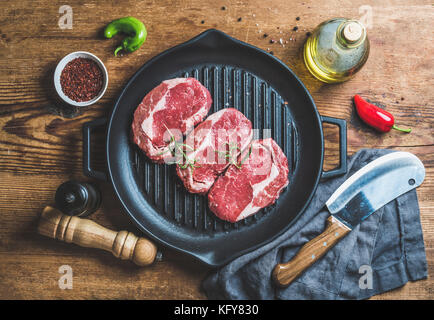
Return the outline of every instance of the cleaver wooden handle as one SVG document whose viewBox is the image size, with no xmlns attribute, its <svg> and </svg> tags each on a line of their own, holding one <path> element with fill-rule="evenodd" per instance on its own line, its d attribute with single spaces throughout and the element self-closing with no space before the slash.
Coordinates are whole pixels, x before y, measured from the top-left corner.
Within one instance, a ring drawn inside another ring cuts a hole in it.
<svg viewBox="0 0 434 320">
<path fill-rule="evenodd" d="M 145 266 L 153 263 L 157 255 L 157 247 L 150 241 L 144 238 L 138 237 L 132 233 L 127 231 L 120 231 L 118 232 L 110 230 L 88 219 L 65 215 L 58 210 L 48 206 L 43 211 L 38 226 L 38 233 L 45 236 L 67 242 L 76 244 L 83 247 L 99 248 L 110 252 L 116 257 L 126 260 L 131 260 L 136 264 L 140 266 Z"/>
<path fill-rule="evenodd" d="M 308 242 L 303 246 L 292 260 L 286 263 L 276 265 L 273 271 L 272 276 L 276 284 L 283 287 L 288 285 L 319 259 L 343 237 L 352 230 L 346 226 L 332 216 L 327 219 L 327 225 L 325 231 L 318 236 Z"/>
</svg>

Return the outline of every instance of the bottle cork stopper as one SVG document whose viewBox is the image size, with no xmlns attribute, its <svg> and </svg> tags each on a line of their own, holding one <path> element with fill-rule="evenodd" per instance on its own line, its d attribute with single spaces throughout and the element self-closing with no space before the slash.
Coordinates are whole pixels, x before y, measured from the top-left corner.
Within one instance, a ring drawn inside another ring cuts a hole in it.
<svg viewBox="0 0 434 320">
<path fill-rule="evenodd" d="M 363 26 L 359 23 L 355 21 L 351 21 L 344 26 L 343 33 L 344 38 L 349 42 L 353 43 L 356 42 L 362 37 L 363 33 Z"/>
</svg>

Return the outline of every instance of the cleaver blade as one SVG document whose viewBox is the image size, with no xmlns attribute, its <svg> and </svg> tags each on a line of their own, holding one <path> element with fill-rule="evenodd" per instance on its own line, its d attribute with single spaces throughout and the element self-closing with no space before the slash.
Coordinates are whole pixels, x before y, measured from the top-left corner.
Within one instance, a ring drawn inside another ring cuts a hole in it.
<svg viewBox="0 0 434 320">
<path fill-rule="evenodd" d="M 326 206 L 331 214 L 338 220 L 347 226 L 352 229 L 374 212 L 399 196 L 417 187 L 423 182 L 425 175 L 425 170 L 421 161 L 413 154 L 406 152 L 394 152 L 378 158 L 362 168 L 345 181 L 332 195 L 326 203 Z"/>
</svg>

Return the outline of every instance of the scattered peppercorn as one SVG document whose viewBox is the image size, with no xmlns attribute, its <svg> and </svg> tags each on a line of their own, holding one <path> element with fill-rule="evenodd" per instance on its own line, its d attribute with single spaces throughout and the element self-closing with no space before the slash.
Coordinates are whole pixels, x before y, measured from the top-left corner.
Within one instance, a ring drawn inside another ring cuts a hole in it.
<svg viewBox="0 0 434 320">
<path fill-rule="evenodd" d="M 60 80 L 62 90 L 65 95 L 76 102 L 81 102 L 88 101 L 96 97 L 103 87 L 103 74 L 100 68 L 96 62 L 90 59 L 79 57 L 81 58 L 76 58 L 67 63 L 61 73 Z"/>
<path fill-rule="evenodd" d="M 220 8 L 222 9 L 220 10 L 226 10 L 226 7 L 224 6 Z"/>
<path fill-rule="evenodd" d="M 242 18 L 240 17 L 236 20 L 239 22 L 243 21 L 242 20 Z"/>
<path fill-rule="evenodd" d="M 404 101 L 404 97 L 401 97 L 401 101 Z"/>
<path fill-rule="evenodd" d="M 311 36 L 311 32 L 307 32 L 306 35 L 306 36 L 310 37 L 308 36 Z"/>
<path fill-rule="evenodd" d="M 296 17 L 296 20 L 299 21 L 300 19 L 300 17 Z"/>
<path fill-rule="evenodd" d="M 263 37 L 265 38 L 268 37 L 268 34 L 264 33 Z"/>
<path fill-rule="evenodd" d="M 297 31 L 298 29 L 298 27 L 296 25 L 293 29 L 293 31 Z"/>
<path fill-rule="evenodd" d="M 268 52 L 272 55 L 274 55 L 274 52 L 272 51 Z"/>
<path fill-rule="evenodd" d="M 275 41 L 274 39 L 270 39 L 270 43 L 272 44 L 276 42 Z"/>
<path fill-rule="evenodd" d="M 201 24 L 204 24 L 205 22 L 205 20 L 203 20 L 202 19 Z"/>
</svg>

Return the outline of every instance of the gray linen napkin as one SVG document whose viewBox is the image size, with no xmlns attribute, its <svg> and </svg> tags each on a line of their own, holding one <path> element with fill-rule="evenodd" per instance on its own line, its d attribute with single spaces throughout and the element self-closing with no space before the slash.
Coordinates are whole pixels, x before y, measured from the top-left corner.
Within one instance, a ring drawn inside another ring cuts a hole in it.
<svg viewBox="0 0 434 320">
<path fill-rule="evenodd" d="M 321 233 L 325 228 L 326 220 L 329 214 L 324 205 L 333 192 L 348 178 L 360 168 L 379 157 L 393 151 L 381 149 L 362 149 L 348 160 L 348 173 L 343 176 L 320 182 L 312 201 L 303 215 L 282 235 L 270 243 L 256 250 L 238 258 L 208 276 L 202 283 L 202 287 L 209 299 L 363 299 L 402 286 L 407 282 L 427 278 L 427 265 L 416 190 L 410 191 L 391 202 L 373 214 L 345 237 L 323 257 L 286 288 L 282 289 L 275 287 L 270 278 L 274 266 L 278 263 L 289 261 L 305 243 Z"/>
</svg>

